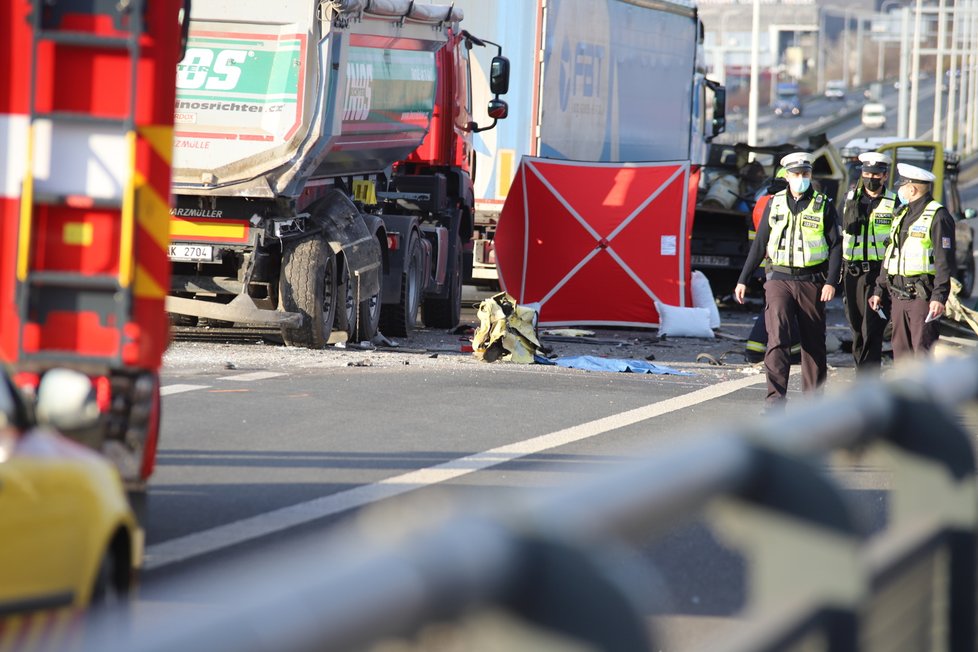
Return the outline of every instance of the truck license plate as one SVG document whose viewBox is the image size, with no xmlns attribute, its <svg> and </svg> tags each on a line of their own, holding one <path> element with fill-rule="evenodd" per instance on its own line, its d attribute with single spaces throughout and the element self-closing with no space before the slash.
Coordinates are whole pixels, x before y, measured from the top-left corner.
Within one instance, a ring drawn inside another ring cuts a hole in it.
<svg viewBox="0 0 978 652">
<path fill-rule="evenodd" d="M 731 262 L 729 257 L 721 256 L 699 255 L 693 255 L 690 259 L 691 266 L 710 267 L 730 267 Z"/>
<path fill-rule="evenodd" d="M 178 243 L 169 245 L 169 258 L 173 261 L 204 262 L 213 262 L 213 246 L 182 244 Z"/>
</svg>

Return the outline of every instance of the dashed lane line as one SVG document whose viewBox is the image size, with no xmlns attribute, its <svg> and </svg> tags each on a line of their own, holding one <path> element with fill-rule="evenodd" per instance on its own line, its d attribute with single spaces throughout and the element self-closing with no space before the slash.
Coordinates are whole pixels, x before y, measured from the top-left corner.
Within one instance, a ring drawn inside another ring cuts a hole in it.
<svg viewBox="0 0 978 652">
<path fill-rule="evenodd" d="M 160 390 L 161 396 L 165 396 L 204 389 L 207 389 L 211 386 L 205 385 L 181 384 L 162 386 Z"/>
<path fill-rule="evenodd" d="M 591 438 L 607 432 L 712 400 L 766 381 L 762 374 L 727 381 L 686 394 L 568 428 L 382 480 L 377 482 L 275 510 L 149 546 L 146 551 L 145 569 L 153 570 L 184 561 L 375 502 L 439 483 L 451 480 L 550 449 Z"/>
<path fill-rule="evenodd" d="M 283 376 L 286 374 L 279 372 L 275 372 L 261 371 L 229 376 L 219 377 L 218 380 L 227 381 L 242 381 L 247 382 L 263 380 Z"/>
</svg>

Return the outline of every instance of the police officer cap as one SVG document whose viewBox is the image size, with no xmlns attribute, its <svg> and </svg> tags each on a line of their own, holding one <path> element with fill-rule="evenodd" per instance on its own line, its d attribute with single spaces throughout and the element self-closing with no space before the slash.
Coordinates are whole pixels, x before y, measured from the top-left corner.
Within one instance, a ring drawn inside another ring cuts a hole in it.
<svg viewBox="0 0 978 652">
<path fill-rule="evenodd" d="M 867 152 L 860 155 L 858 158 L 862 165 L 861 167 L 863 172 L 878 173 L 887 173 L 892 160 L 887 154 L 878 152 Z"/>
<path fill-rule="evenodd" d="M 897 168 L 899 175 L 901 179 L 908 182 L 925 183 L 932 183 L 936 180 L 936 176 L 928 170 L 912 165 L 905 163 L 898 163 Z"/>
<path fill-rule="evenodd" d="M 812 169 L 812 159 L 810 154 L 806 152 L 796 152 L 787 155 L 782 158 L 780 163 L 784 168 L 790 172 L 796 172 Z"/>
</svg>

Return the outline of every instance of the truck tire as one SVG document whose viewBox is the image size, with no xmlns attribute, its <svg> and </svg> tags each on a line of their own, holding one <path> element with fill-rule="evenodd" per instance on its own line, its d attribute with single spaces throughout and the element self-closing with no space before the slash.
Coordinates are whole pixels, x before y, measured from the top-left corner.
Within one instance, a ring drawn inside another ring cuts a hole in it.
<svg viewBox="0 0 978 652">
<path fill-rule="evenodd" d="M 342 305 L 337 308 L 334 329 L 347 332 L 349 342 L 372 341 L 378 332 L 380 320 L 382 289 L 382 284 L 378 293 L 356 304 L 357 295 L 355 280 L 351 279 L 348 270 L 345 270 L 339 289 L 338 295 L 342 300 Z M 378 278 L 379 283 L 384 282 L 382 273 Z"/>
<path fill-rule="evenodd" d="M 286 312 L 300 312 L 304 318 L 300 327 L 282 326 L 281 331 L 286 345 L 318 349 L 326 347 L 331 333 L 338 302 L 337 267 L 336 256 L 328 244 L 320 236 L 287 243 L 284 249 L 280 287 L 281 304 Z"/>
<path fill-rule="evenodd" d="M 462 295 L 462 248 L 460 239 L 456 236 L 454 250 L 448 271 L 449 277 L 447 281 L 447 295 L 443 297 L 426 297 L 423 304 L 423 315 L 425 325 L 430 328 L 451 329 L 455 328 L 460 322 Z"/>
<path fill-rule="evenodd" d="M 397 304 L 385 306 L 380 315 L 380 327 L 382 332 L 387 335 L 406 337 L 415 329 L 419 312 L 424 284 L 423 252 L 418 234 L 412 234 L 406 257 L 402 278 L 400 297 Z"/>
<path fill-rule="evenodd" d="M 356 341 L 357 316 L 358 312 L 356 305 L 356 288 L 350 281 L 349 270 L 345 265 L 338 287 L 339 304 L 336 311 L 333 330 L 346 332 L 350 343 Z"/>
<path fill-rule="evenodd" d="M 363 341 L 372 341 L 376 336 L 380 328 L 381 312 L 382 306 L 383 274 L 379 274 L 378 277 L 379 288 L 376 294 L 359 303 L 357 314 L 357 336 Z"/>
</svg>

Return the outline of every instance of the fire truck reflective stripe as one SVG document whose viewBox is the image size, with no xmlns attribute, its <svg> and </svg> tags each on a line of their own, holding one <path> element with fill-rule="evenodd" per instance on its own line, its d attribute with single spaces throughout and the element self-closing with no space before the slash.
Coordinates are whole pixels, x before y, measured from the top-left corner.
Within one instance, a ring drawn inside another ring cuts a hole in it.
<svg viewBox="0 0 978 652">
<path fill-rule="evenodd" d="M 167 294 L 164 287 L 157 282 L 158 277 L 150 272 L 142 265 L 137 265 L 135 272 L 134 292 L 139 298 L 158 299 L 164 300 Z"/>
<path fill-rule="evenodd" d="M 20 220 L 20 227 L 18 241 L 17 268 L 16 274 L 19 282 L 26 282 L 29 264 L 30 239 L 33 211 L 33 175 L 29 173 L 33 166 L 33 135 L 34 127 L 30 125 L 26 128 L 27 140 L 25 148 L 27 154 L 24 168 L 22 173 L 23 181 L 21 189 Z"/>
<path fill-rule="evenodd" d="M 171 222 L 170 229 L 171 240 L 177 240 L 183 238 L 203 238 L 228 242 L 246 242 L 248 235 L 248 223 L 244 221 L 209 220 L 201 219 L 191 221 L 174 216 Z"/>
<path fill-rule="evenodd" d="M 80 246 L 90 246 L 94 238 L 94 229 L 92 224 L 88 223 L 69 222 L 63 225 L 62 242 L 67 245 Z"/>
<path fill-rule="evenodd" d="M 137 136 L 136 132 L 132 131 L 126 134 L 129 168 L 132 172 L 128 177 L 123 197 L 123 203 L 121 217 L 120 240 L 119 276 L 120 286 L 125 289 L 129 287 L 133 278 L 133 250 L 136 180 L 136 152 Z"/>
<path fill-rule="evenodd" d="M 140 135 L 152 148 L 153 152 L 164 160 L 168 167 L 172 161 L 173 131 L 172 127 L 156 125 L 157 126 L 143 126 L 138 129 Z"/>
<path fill-rule="evenodd" d="M 168 194 L 167 190 L 162 194 L 155 188 L 145 183 L 140 174 L 136 173 L 138 190 L 137 197 L 137 219 L 139 228 L 165 253 L 170 241 L 170 225 L 169 206 L 165 198 Z"/>
<path fill-rule="evenodd" d="M 125 135 L 118 126 L 80 124 L 39 119 L 34 122 L 33 137 L 33 168 L 35 192 L 43 195 L 89 197 L 95 199 L 108 199 L 117 201 L 121 198 L 133 168 L 127 162 L 128 143 Z"/>
</svg>

